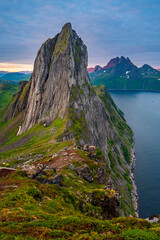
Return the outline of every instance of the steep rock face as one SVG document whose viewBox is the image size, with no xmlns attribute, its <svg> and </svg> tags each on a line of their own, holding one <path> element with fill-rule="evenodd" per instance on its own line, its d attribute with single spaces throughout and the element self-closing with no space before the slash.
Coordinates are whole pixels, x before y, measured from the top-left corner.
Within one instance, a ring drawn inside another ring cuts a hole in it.
<svg viewBox="0 0 160 240">
<path fill-rule="evenodd" d="M 109 118 L 105 109 L 105 107 L 92 88 L 87 71 L 87 62 L 88 60 L 86 47 L 71 26 L 70 22 L 63 27 L 61 32 L 52 39 L 47 40 L 42 46 L 38 53 L 34 66 L 34 70 L 30 82 L 30 88 L 26 110 L 25 115 L 20 134 L 29 129 L 37 122 L 42 122 L 46 126 L 50 125 L 57 117 L 63 118 L 65 114 L 69 114 L 69 118 L 71 121 L 68 127 L 73 133 L 77 131 L 77 121 L 79 121 L 83 127 L 77 139 L 80 145 L 88 144 L 97 146 L 107 153 L 107 141 L 110 139 L 111 131 L 108 120 Z"/>
<path fill-rule="evenodd" d="M 86 47 L 81 40 L 77 35 L 71 28 L 71 24 L 67 23 L 63 28 L 60 34 L 58 34 L 55 38 L 47 40 L 42 46 L 38 53 L 36 60 L 35 59 L 34 69 L 31 80 L 31 88 L 29 94 L 25 118 L 22 127 L 21 133 L 32 127 L 36 123 L 41 121 L 48 126 L 58 116 L 63 117 L 66 112 L 66 108 L 68 107 L 70 92 L 72 85 L 81 85 L 89 81 L 86 68 L 87 64 L 87 54 Z"/>
</svg>

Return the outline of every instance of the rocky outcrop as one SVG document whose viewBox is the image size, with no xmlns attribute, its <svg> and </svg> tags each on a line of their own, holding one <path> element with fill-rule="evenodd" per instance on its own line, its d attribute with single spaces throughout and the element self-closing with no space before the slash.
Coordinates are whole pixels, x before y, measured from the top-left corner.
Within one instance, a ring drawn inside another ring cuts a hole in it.
<svg viewBox="0 0 160 240">
<path fill-rule="evenodd" d="M 81 177 L 87 181 L 91 183 L 93 182 L 93 177 L 91 173 L 90 169 L 87 164 L 82 165 L 84 166 L 79 167 L 78 166 L 75 170 L 78 176 Z"/>
<path fill-rule="evenodd" d="M 24 165 L 22 169 L 27 175 L 28 177 L 33 179 L 34 178 L 38 176 L 42 171 L 45 167 L 43 164 L 38 164 L 36 165 Z"/>
<path fill-rule="evenodd" d="M 68 114 L 69 122 L 67 129 L 69 129 L 72 137 L 74 132 L 80 145 L 85 145 L 86 143 L 100 147 L 103 151 L 107 152 L 107 147 L 106 143 L 109 139 L 110 131 L 109 122 L 107 121 L 108 117 L 105 107 L 92 88 L 87 71 L 87 62 L 88 60 L 86 47 L 71 26 L 70 22 L 63 27 L 61 32 L 52 39 L 48 39 L 42 46 L 38 53 L 34 66 L 34 70 L 30 82 L 30 87 L 26 110 L 25 113 L 24 121 L 19 132 L 18 133 L 20 134 L 33 126 L 36 122 L 41 122 L 46 126 L 50 125 L 55 120 L 56 116 L 61 118 Z M 77 128 L 76 126 L 78 120 L 82 128 L 80 131 L 80 135 L 77 134 Z"/>
<path fill-rule="evenodd" d="M 61 186 L 62 186 L 61 180 L 62 182 L 63 178 L 63 177 L 61 173 L 57 173 L 55 169 L 50 165 L 42 164 L 34 164 L 30 165 L 24 165 L 22 169 L 26 174 L 29 178 L 34 179 L 43 183 L 48 184 L 57 184 Z"/>
<path fill-rule="evenodd" d="M 153 215 L 147 218 L 145 219 L 150 223 L 160 223 L 160 215 Z"/>
<path fill-rule="evenodd" d="M 107 178 L 106 173 L 106 168 L 105 164 L 103 164 L 97 169 L 96 174 L 96 179 L 99 184 L 105 184 L 106 182 L 106 176 Z"/>
<path fill-rule="evenodd" d="M 83 85 L 81 84 L 89 83 L 89 79 L 87 73 L 87 54 L 86 47 L 82 41 L 71 27 L 70 23 L 64 25 L 61 32 L 52 39 L 48 39 L 42 46 L 38 53 L 34 66 L 34 70 L 32 74 L 31 81 L 31 86 L 28 99 L 24 121 L 20 134 L 21 133 L 32 127 L 35 123 L 39 122 L 43 122 L 46 126 L 50 125 L 55 119 L 57 117 L 63 117 L 66 113 L 69 106 L 69 100 L 71 93 L 72 86 Z"/>
<path fill-rule="evenodd" d="M 112 219 L 113 217 L 117 217 L 119 216 L 120 204 L 121 200 L 120 202 L 121 197 L 119 193 L 119 192 L 116 191 L 112 189 L 110 189 L 100 195 L 100 193 L 95 191 L 95 192 L 92 193 L 91 202 L 93 205 L 101 207 L 102 211 L 102 218 L 105 219 Z"/>
</svg>

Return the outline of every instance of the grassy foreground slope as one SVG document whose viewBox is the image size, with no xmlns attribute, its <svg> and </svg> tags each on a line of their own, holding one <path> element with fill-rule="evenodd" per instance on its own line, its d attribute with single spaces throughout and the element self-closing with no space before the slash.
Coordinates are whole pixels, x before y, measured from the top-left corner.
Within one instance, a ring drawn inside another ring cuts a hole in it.
<svg viewBox="0 0 160 240">
<path fill-rule="evenodd" d="M 64 176 L 63 184 L 67 185 L 64 189 L 57 185 L 47 184 L 42 184 L 35 180 L 28 179 L 22 171 L 18 171 L 0 181 L 1 187 L 0 218 L 0 239 L 16 239 L 21 240 L 26 239 L 30 240 L 37 239 L 67 239 L 88 240 L 92 239 L 96 240 L 113 239 L 125 240 L 132 239 L 160 239 L 160 229 L 159 224 L 150 224 L 145 220 L 129 217 L 121 218 L 115 218 L 111 220 L 102 220 L 100 217 L 100 208 L 97 208 L 90 204 L 87 199 L 88 197 L 87 193 L 95 192 L 95 197 L 99 194 L 103 195 L 104 190 L 99 188 L 101 186 L 97 186 L 97 191 L 88 185 L 86 181 L 75 176 L 72 171 L 66 168 L 60 169 Z M 108 191 L 107 193 L 110 197 L 112 193 Z M 13 185 L 9 187 L 4 187 L 8 185 Z"/>
<path fill-rule="evenodd" d="M 160 239 L 160 228 L 159 224 L 151 224 L 144 220 L 131 217 L 121 217 L 110 220 L 106 220 L 104 214 L 106 210 L 109 214 L 114 215 L 115 209 L 116 190 L 105 187 L 105 183 L 99 174 L 99 169 L 104 169 L 103 154 L 97 147 L 94 151 L 94 155 L 87 151 L 78 148 L 74 139 L 62 141 L 60 137 L 66 128 L 67 118 L 60 119 L 58 118 L 47 128 L 42 123 L 35 124 L 32 128 L 21 135 L 17 137 L 17 131 L 23 120 L 23 111 L 14 119 L 7 122 L 1 121 L 0 128 L 0 167 L 15 167 L 17 170 L 4 175 L 0 174 L 0 239 L 26 239 L 30 240 L 37 239 L 92 239 L 96 240 L 109 239 Z M 100 98 L 104 101 L 107 111 L 114 107 L 116 112 L 112 112 L 110 119 L 111 123 L 118 127 L 120 136 L 123 136 L 123 131 L 128 125 L 116 117 L 118 113 L 123 119 L 123 114 L 114 104 L 110 98 L 110 95 L 104 92 L 103 86 L 95 89 Z M 115 177 L 118 173 L 118 165 L 113 155 L 114 141 L 110 139 L 109 145 L 110 147 L 109 156 L 111 163 L 111 171 L 107 168 L 103 174 L 106 176 L 112 173 Z M 22 171 L 24 165 L 37 167 L 45 166 L 38 176 L 30 172 Z M 84 166 L 86 170 L 85 175 L 78 173 Z M 49 182 L 56 178 L 58 184 L 49 184 Z M 121 209 L 125 203 L 124 198 L 122 195 Z M 109 203 L 109 207 L 103 205 L 104 200 Z M 132 134 L 128 128 L 128 134 L 132 139 Z M 122 159 L 119 159 L 119 165 L 123 165 Z M 130 188 L 130 182 L 128 182 L 128 188 Z M 78 131 L 82 132 L 80 126 Z M 126 154 L 126 161 L 129 160 Z M 32 174 L 32 177 L 27 177 Z"/>
<path fill-rule="evenodd" d="M 17 171 L 0 178 L 0 239 L 16 239 L 20 240 L 26 239 L 30 240 L 37 239 L 89 239 L 99 240 L 108 239 L 160 239 L 160 228 L 159 224 L 151 224 L 144 220 L 131 217 L 121 217 L 110 220 L 103 220 L 102 213 L 102 207 L 101 202 L 105 197 L 112 201 L 116 193 L 113 189 L 104 189 L 104 184 L 100 184 L 97 180 L 97 169 L 104 164 L 100 160 L 101 154 L 97 148 L 95 158 L 91 159 L 87 152 L 75 147 L 75 142 L 71 140 L 70 141 L 58 142 L 56 140 L 58 136 L 63 130 L 65 126 L 65 120 L 56 119 L 52 125 L 48 128 L 38 124 L 20 138 L 24 141 L 26 136 L 32 136 L 26 144 L 17 148 L 1 153 L 1 159 L 4 159 L 0 166 L 7 166 L 11 167 L 19 165 Z M 35 164 L 46 164 L 51 166 L 55 169 L 48 168 L 42 176 L 39 182 L 35 179 L 30 179 L 21 168 L 30 158 L 30 165 Z M 73 165 L 77 168 L 84 166 L 85 163 L 89 166 L 93 179 L 91 183 L 76 174 Z M 58 184 L 44 184 L 42 180 L 50 179 L 57 174 L 62 174 L 63 178 L 61 181 L 62 187 Z M 8 142 L 15 144 L 15 138 Z"/>
</svg>

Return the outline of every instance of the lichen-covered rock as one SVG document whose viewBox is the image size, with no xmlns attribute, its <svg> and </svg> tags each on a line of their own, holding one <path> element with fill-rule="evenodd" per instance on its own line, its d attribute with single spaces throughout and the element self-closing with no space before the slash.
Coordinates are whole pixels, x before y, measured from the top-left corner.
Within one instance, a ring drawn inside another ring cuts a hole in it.
<svg viewBox="0 0 160 240">
<path fill-rule="evenodd" d="M 51 177 L 50 181 L 52 181 L 50 183 L 61 185 L 62 185 L 61 181 L 63 180 L 63 175 L 61 173 L 57 173 L 55 176 Z"/>
<path fill-rule="evenodd" d="M 43 164 L 39 164 L 35 165 L 24 165 L 22 169 L 27 175 L 29 178 L 34 178 L 40 174 L 44 168 L 45 168 Z"/>
<path fill-rule="evenodd" d="M 119 214 L 120 208 L 120 201 L 121 197 L 119 193 L 119 192 L 116 191 L 112 189 L 104 191 L 96 191 L 92 193 L 91 202 L 92 204 L 96 206 L 100 206 L 102 210 L 101 214 L 102 214 L 103 219 L 110 219 L 114 217 L 118 217 L 120 213 Z"/>
<path fill-rule="evenodd" d="M 106 173 L 106 167 L 104 163 L 103 165 L 102 165 L 97 169 L 96 174 L 96 179 L 99 184 L 105 184 L 106 182 L 106 176 L 107 178 Z"/>
<path fill-rule="evenodd" d="M 93 177 L 91 172 L 90 169 L 87 164 L 82 165 L 81 167 L 77 167 L 75 170 L 77 175 L 81 177 L 87 181 L 91 183 L 93 182 Z"/>
</svg>

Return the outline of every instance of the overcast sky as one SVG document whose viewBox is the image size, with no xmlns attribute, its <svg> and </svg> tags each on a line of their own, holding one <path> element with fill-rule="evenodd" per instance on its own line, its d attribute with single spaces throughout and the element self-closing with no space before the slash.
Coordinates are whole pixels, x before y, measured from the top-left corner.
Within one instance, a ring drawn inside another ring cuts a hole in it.
<svg viewBox="0 0 160 240">
<path fill-rule="evenodd" d="M 16 68 L 26 69 L 30 70 L 36 56 L 38 50 L 44 41 L 48 38 L 54 37 L 61 29 L 66 22 L 71 22 L 73 28 L 82 39 L 87 46 L 89 57 L 89 67 L 98 64 L 103 66 L 112 58 L 119 56 L 129 57 L 136 65 L 140 66 L 146 63 L 154 67 L 160 67 L 160 0 L 78 0 L 4 0 L 0 0 L 0 70 Z"/>
</svg>

